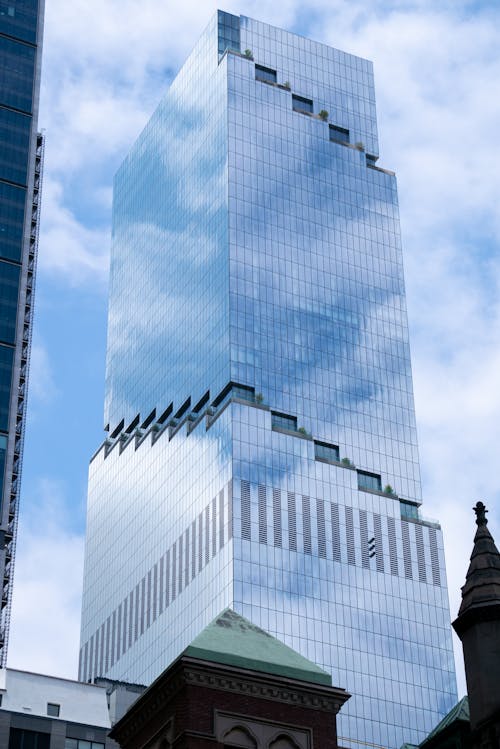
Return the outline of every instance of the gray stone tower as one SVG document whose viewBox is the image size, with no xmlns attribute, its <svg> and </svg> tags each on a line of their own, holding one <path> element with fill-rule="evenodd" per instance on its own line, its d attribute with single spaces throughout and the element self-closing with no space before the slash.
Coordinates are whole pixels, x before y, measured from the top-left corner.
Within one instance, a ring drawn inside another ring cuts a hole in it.
<svg viewBox="0 0 500 749">
<path fill-rule="evenodd" d="M 486 508 L 482 502 L 478 502 L 475 507 L 477 528 L 470 564 L 462 591 L 462 601 L 457 619 L 452 624 L 462 642 L 469 699 L 473 746 L 495 747 L 499 746 L 500 732 L 500 554 L 487 527 Z"/>
</svg>

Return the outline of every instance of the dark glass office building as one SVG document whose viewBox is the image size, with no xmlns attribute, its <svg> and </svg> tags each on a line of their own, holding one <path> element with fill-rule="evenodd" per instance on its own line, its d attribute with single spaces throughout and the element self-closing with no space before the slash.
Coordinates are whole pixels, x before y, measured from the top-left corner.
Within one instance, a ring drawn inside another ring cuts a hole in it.
<svg viewBox="0 0 500 749">
<path fill-rule="evenodd" d="M 1 489 L 0 526 L 0 576 L 2 583 L 0 626 L 0 665 L 5 666 L 8 640 L 13 575 L 24 430 L 26 392 L 28 376 L 38 233 L 40 188 L 43 145 L 42 137 L 37 132 L 41 47 L 43 24 L 44 0 L 0 0 L 0 467 Z"/>
<path fill-rule="evenodd" d="M 379 165 L 373 70 L 368 61 L 249 18 L 220 13 L 213 18 L 116 174 L 114 191 L 105 420 L 109 434 L 90 465 L 80 662 L 82 681 L 100 676 L 148 684 L 227 606 L 331 673 L 334 683 L 353 694 L 339 716 L 339 745 L 397 747 L 422 740 L 457 700 L 441 528 L 423 517 L 395 174 Z"/>
</svg>

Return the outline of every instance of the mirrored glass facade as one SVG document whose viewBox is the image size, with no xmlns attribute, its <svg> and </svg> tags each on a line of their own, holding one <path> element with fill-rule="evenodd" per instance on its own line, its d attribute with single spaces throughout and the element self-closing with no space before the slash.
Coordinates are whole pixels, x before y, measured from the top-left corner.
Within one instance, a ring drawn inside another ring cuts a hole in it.
<svg viewBox="0 0 500 749">
<path fill-rule="evenodd" d="M 26 394 L 29 365 L 38 233 L 43 145 L 42 136 L 37 133 L 38 104 L 40 79 L 42 24 L 44 5 L 43 0 L 0 0 L 0 488 L 0 576 L 2 587 L 0 610 L 0 666 L 6 665 L 10 615 L 25 419 Z"/>
<path fill-rule="evenodd" d="M 457 699 L 440 525 L 420 519 L 421 496 L 395 174 L 377 166 L 378 148 L 372 63 L 256 21 L 219 12 L 212 20 L 115 177 L 105 416 L 108 437 L 91 461 L 80 658 L 80 679 L 102 676 L 149 684 L 226 605 L 231 607 L 332 673 L 333 682 L 354 694 L 339 715 L 339 742 L 346 747 L 365 742 L 390 747 L 422 740 Z"/>
</svg>

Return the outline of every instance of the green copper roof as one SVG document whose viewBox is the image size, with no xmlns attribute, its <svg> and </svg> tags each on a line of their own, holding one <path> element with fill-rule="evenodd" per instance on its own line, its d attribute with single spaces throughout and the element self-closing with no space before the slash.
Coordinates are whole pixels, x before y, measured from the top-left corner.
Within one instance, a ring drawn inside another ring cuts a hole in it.
<svg viewBox="0 0 500 749">
<path fill-rule="evenodd" d="M 224 611 L 200 633 L 186 649 L 184 655 L 228 665 L 316 683 L 331 686 L 332 682 L 330 675 L 292 649 L 228 608 Z"/>
<path fill-rule="evenodd" d="M 469 706 L 468 697 L 466 696 L 461 699 L 433 730 L 420 745 L 422 747 L 430 739 L 434 737 L 456 721 L 464 721 L 469 722 L 470 720 Z"/>
</svg>

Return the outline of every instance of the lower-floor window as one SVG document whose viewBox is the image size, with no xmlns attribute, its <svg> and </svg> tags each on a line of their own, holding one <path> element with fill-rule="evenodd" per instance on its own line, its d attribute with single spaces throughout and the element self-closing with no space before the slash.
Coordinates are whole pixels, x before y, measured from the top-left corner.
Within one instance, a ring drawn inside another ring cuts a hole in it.
<svg viewBox="0 0 500 749">
<path fill-rule="evenodd" d="M 50 745 L 50 734 L 41 732 L 15 728 L 11 728 L 9 738 L 9 749 L 49 749 Z"/>
<path fill-rule="evenodd" d="M 380 475 L 368 472 L 362 471 L 358 471 L 358 488 L 363 488 L 373 490 L 381 491 L 382 488 L 381 483 L 381 479 Z"/>
</svg>

